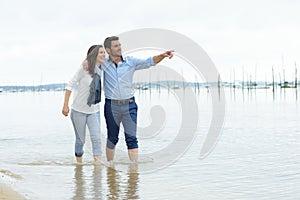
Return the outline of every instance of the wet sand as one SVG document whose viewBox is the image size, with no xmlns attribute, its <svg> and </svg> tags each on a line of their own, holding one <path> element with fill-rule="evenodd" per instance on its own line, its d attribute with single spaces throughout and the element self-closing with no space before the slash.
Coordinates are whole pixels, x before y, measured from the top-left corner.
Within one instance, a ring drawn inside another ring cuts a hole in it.
<svg viewBox="0 0 300 200">
<path fill-rule="evenodd" d="M 9 187 L 1 183 L 0 184 L 0 200 L 25 200 L 25 197 L 21 195 Z"/>
</svg>

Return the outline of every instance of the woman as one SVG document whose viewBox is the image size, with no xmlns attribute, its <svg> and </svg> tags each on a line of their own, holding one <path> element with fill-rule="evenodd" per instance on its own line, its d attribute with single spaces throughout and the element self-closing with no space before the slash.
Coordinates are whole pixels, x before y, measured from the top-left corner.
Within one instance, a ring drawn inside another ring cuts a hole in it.
<svg viewBox="0 0 300 200">
<path fill-rule="evenodd" d="M 95 76 L 101 74 L 100 66 L 104 61 L 105 57 L 105 53 L 104 49 L 102 45 L 94 45 L 89 48 L 86 59 L 88 62 L 88 67 L 86 71 L 81 65 L 71 80 L 67 84 L 62 112 L 64 116 L 68 116 L 69 110 L 69 99 L 74 86 L 78 84 L 77 94 L 74 97 L 73 103 L 71 107 L 71 119 L 74 129 L 76 138 L 75 145 L 75 154 L 77 163 L 82 163 L 82 157 L 84 152 L 83 148 L 85 141 L 86 130 L 86 126 L 88 126 L 90 134 L 94 159 L 95 162 L 100 162 L 101 150 L 100 123 L 100 108 L 99 103 L 91 104 L 88 105 L 87 101 L 90 95 L 90 86 Z"/>
</svg>

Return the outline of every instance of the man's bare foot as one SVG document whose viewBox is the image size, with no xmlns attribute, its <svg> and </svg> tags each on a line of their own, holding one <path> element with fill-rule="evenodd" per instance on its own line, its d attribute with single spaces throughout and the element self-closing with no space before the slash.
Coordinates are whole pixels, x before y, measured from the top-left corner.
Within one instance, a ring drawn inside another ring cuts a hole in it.
<svg viewBox="0 0 300 200">
<path fill-rule="evenodd" d="M 138 160 L 138 148 L 134 148 L 136 149 L 128 149 L 128 151 L 129 159 L 133 162 L 137 162 Z"/>
<path fill-rule="evenodd" d="M 138 163 L 137 162 L 133 162 L 129 164 L 128 168 L 128 172 L 131 173 L 138 173 Z"/>
<path fill-rule="evenodd" d="M 115 149 L 106 148 L 106 153 L 107 161 L 112 161 L 114 159 Z"/>
</svg>

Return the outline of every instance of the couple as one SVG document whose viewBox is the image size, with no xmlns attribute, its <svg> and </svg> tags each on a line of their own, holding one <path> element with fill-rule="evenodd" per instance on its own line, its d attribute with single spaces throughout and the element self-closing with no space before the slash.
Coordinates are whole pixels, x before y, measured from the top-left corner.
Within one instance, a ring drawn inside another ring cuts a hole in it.
<svg viewBox="0 0 300 200">
<path fill-rule="evenodd" d="M 68 116 L 70 110 L 68 105 L 71 92 L 76 83 L 78 86 L 78 94 L 74 98 L 71 111 L 71 119 L 74 129 L 76 138 L 75 145 L 75 156 L 78 163 L 82 163 L 83 149 L 85 139 L 86 125 L 89 129 L 92 143 L 93 154 L 95 162 L 99 162 L 101 154 L 100 119 L 99 94 L 93 94 L 101 84 L 101 72 L 103 72 L 104 78 L 105 104 L 104 109 L 107 131 L 106 156 L 108 161 L 112 161 L 115 153 L 115 147 L 118 141 L 119 132 L 121 123 L 123 124 L 129 159 L 136 162 L 138 158 L 138 142 L 136 137 L 137 125 L 137 105 L 134 98 L 132 86 L 133 82 L 133 75 L 136 70 L 148 68 L 155 65 L 160 62 L 166 57 L 173 58 L 173 51 L 171 50 L 155 56 L 144 59 L 139 59 L 129 56 L 123 57 L 119 37 L 113 36 L 105 39 L 104 46 L 100 45 L 91 46 L 88 51 L 86 59 L 69 82 L 66 87 L 63 109 L 62 110 L 63 115 Z M 105 49 L 110 58 L 105 59 Z M 100 83 L 93 88 L 95 80 Z M 90 97 L 98 99 L 91 103 Z M 99 76 L 99 80 L 95 79 Z"/>
</svg>

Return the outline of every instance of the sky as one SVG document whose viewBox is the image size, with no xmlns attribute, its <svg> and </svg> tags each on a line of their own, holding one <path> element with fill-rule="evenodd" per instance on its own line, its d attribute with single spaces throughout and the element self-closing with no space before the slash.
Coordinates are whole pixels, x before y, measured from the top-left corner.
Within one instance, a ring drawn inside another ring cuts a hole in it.
<svg viewBox="0 0 300 200">
<path fill-rule="evenodd" d="M 253 0 L 249 1 L 233 0 L 220 1 L 212 0 L 147 0 L 142 1 L 136 0 L 112 0 L 108 1 L 96 0 L 83 1 L 59 0 L 44 1 L 32 0 L 23 1 L 19 0 L 12 0 L 3 2 L 0 8 L 1 33 L 0 42 L 0 85 L 33 85 L 68 82 L 85 57 L 87 49 L 92 45 L 102 43 L 107 36 L 116 35 L 132 30 L 144 28 L 155 28 L 171 30 L 184 35 L 199 45 L 205 50 L 216 66 L 221 76 L 223 81 L 242 80 L 243 72 L 246 77 L 251 76 L 257 80 L 271 80 L 272 66 L 277 80 L 285 72 L 285 79 L 294 81 L 295 63 L 300 67 L 300 25 L 300 2 L 296 0 Z M 180 65 L 179 59 L 174 59 L 169 65 Z M 179 66 L 186 74 L 193 73 L 186 70 L 184 66 Z"/>
</svg>

